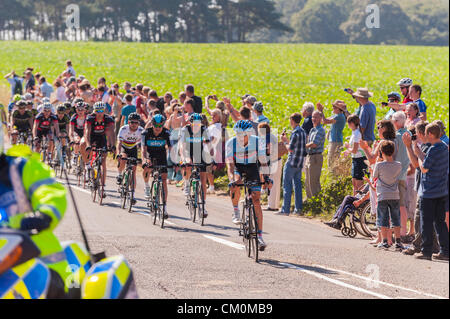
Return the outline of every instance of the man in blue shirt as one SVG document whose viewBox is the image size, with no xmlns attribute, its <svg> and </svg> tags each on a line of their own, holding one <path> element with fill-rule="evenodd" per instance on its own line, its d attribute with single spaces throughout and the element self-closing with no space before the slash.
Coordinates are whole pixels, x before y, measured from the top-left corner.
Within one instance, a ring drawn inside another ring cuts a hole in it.
<svg viewBox="0 0 450 319">
<path fill-rule="evenodd" d="M 428 120 L 427 119 L 427 107 L 426 105 L 421 98 L 422 90 L 421 86 L 416 84 L 410 87 L 409 94 L 410 98 L 418 105 L 420 114 L 420 118 L 424 121 Z"/>
<path fill-rule="evenodd" d="M 44 97 L 50 98 L 51 96 L 51 92 L 52 94 L 54 90 L 52 86 L 47 83 L 45 77 L 41 77 L 39 81 L 40 84 L 40 88 L 41 96 Z"/>
<path fill-rule="evenodd" d="M 327 160 L 329 169 L 334 173 L 335 164 L 340 156 L 340 154 L 343 144 L 343 130 L 346 124 L 346 118 L 344 112 L 346 109 L 346 105 L 344 101 L 340 100 L 336 100 L 333 104 L 333 111 L 334 115 L 329 118 L 324 118 L 323 111 L 324 107 L 319 102 L 317 105 L 318 110 L 322 112 L 323 120 L 323 124 L 331 124 L 331 130 L 329 138 L 329 145 L 328 156 Z"/>
<path fill-rule="evenodd" d="M 358 88 L 357 92 L 353 94 L 356 99 L 360 105 L 362 105 L 360 116 L 360 128 L 363 140 L 367 142 L 370 147 L 375 139 L 374 131 L 376 120 L 376 108 L 374 104 L 368 100 L 373 96 L 373 92 L 369 92 L 367 88 Z"/>
<path fill-rule="evenodd" d="M 289 215 L 291 207 L 292 188 L 295 187 L 295 212 L 290 216 L 298 216 L 302 215 L 302 186 L 301 181 L 304 158 L 306 155 L 306 132 L 299 126 L 302 118 L 299 113 L 293 113 L 290 118 L 290 124 L 293 129 L 289 144 L 285 133 L 284 132 L 281 138 L 282 140 L 288 148 L 289 154 L 287 161 L 284 168 L 283 176 L 284 202 L 280 214 Z"/>
<path fill-rule="evenodd" d="M 14 70 L 8 74 L 3 77 L 10 83 L 11 89 L 11 99 L 13 98 L 15 94 L 20 94 L 21 96 L 24 92 L 23 87 L 23 78 L 18 77 Z M 17 84 L 18 85 L 22 87 L 20 90 L 18 87 L 16 91 L 16 88 Z"/>
<path fill-rule="evenodd" d="M 304 119 L 304 121 L 302 125 L 302 128 L 308 136 L 313 127 L 312 118 L 312 114 L 314 111 L 314 104 L 311 102 L 306 102 L 303 106 L 302 111 L 302 115 Z"/>
<path fill-rule="evenodd" d="M 449 235 L 447 226 L 445 222 L 446 201 L 448 200 L 448 174 L 444 173 L 449 171 L 449 154 L 448 147 L 440 141 L 441 130 L 438 124 L 432 123 L 427 125 L 425 132 L 427 141 L 432 145 L 430 148 L 423 161 L 419 157 L 419 164 L 422 175 L 418 193 L 420 200 L 420 208 L 421 232 L 423 241 L 422 246 L 422 253 L 415 258 L 430 260 L 432 259 L 433 231 L 433 226 L 436 231 L 440 247 L 440 251 L 438 255 L 433 255 L 434 258 L 440 260 L 449 260 Z"/>
<path fill-rule="evenodd" d="M 326 134 L 325 130 L 321 124 L 323 114 L 318 111 L 314 111 L 312 115 L 313 127 L 308 137 L 306 146 L 307 154 L 305 165 L 305 184 L 307 198 L 309 199 L 318 194 L 321 190 L 320 179 L 323 162 L 323 153 Z"/>
<path fill-rule="evenodd" d="M 136 106 L 132 104 L 133 98 L 131 94 L 126 94 L 124 99 L 127 104 L 122 108 L 121 114 L 122 118 L 121 122 L 121 126 L 127 125 L 128 123 L 128 117 L 131 113 L 135 113 L 136 111 Z"/>
</svg>

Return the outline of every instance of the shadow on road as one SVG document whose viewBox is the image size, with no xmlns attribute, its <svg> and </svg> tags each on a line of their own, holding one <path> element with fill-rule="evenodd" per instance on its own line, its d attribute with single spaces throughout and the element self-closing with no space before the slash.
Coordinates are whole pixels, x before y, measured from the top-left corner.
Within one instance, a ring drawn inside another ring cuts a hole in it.
<svg viewBox="0 0 450 319">
<path fill-rule="evenodd" d="M 320 267 L 316 267 L 291 263 L 286 262 L 286 263 L 275 260 L 269 259 L 259 259 L 259 263 L 262 265 L 270 266 L 279 269 L 296 269 L 293 267 L 297 267 L 300 268 L 304 270 L 310 271 L 322 274 L 338 274 L 338 272 L 328 270 Z"/>
<path fill-rule="evenodd" d="M 193 233 L 206 234 L 218 236 L 223 237 L 231 237 L 225 234 L 219 233 L 213 231 L 209 231 L 200 229 L 194 229 L 183 227 L 174 226 L 170 225 L 166 225 L 168 226 L 164 226 L 164 228 L 171 229 L 175 230 L 179 232 L 189 232 Z"/>
</svg>

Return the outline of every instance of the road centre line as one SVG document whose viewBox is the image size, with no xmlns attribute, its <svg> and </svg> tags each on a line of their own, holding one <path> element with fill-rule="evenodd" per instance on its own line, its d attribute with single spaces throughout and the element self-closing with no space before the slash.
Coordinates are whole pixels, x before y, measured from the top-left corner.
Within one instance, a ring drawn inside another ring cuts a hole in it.
<svg viewBox="0 0 450 319">
<path fill-rule="evenodd" d="M 279 263 L 280 265 L 285 266 L 291 269 L 294 269 L 299 270 L 305 273 L 335 284 L 340 286 L 354 290 L 360 292 L 374 296 L 381 299 L 392 299 L 392 298 L 385 295 L 379 294 L 375 292 L 351 285 L 341 281 L 334 279 L 328 277 L 303 268 L 298 266 L 287 263 Z"/>
<path fill-rule="evenodd" d="M 343 274 L 349 275 L 372 283 L 380 284 L 394 288 L 395 288 L 415 293 L 438 299 L 449 299 L 446 297 L 444 297 L 428 293 L 423 292 L 409 288 L 404 287 L 385 282 L 377 280 L 374 280 L 369 277 L 362 276 L 345 271 L 331 268 L 320 265 L 313 265 L 313 266 L 322 268 L 328 270 L 342 273 Z"/>
<path fill-rule="evenodd" d="M 226 240 L 214 236 L 206 235 L 202 235 L 206 238 L 214 241 L 228 246 L 233 248 L 241 250 L 245 248 L 245 246 L 241 244 L 239 244 Z"/>
</svg>

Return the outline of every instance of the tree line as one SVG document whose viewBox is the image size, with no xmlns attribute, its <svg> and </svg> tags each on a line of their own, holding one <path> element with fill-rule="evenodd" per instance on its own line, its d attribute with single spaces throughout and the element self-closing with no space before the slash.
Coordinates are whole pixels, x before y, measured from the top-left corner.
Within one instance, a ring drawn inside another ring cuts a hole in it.
<svg viewBox="0 0 450 319">
<path fill-rule="evenodd" d="M 24 40 L 47 41 L 57 40 L 88 41 L 195 42 L 193 43 L 226 42 L 344 43 L 369 44 L 449 45 L 449 5 L 447 0 L 254 0 L 47 0 L 0 0 L 0 40 Z M 380 28 L 368 28 L 366 22 L 368 14 L 365 7 L 372 4 L 378 4 L 380 16 Z M 76 4 L 79 8 L 79 29 L 68 28 L 66 8 L 71 4 Z"/>
</svg>

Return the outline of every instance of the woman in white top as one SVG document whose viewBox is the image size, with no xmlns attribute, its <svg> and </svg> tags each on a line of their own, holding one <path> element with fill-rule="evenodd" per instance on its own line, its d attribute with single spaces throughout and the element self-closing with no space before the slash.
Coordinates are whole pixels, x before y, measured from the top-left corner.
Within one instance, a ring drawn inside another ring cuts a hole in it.
<svg viewBox="0 0 450 319">
<path fill-rule="evenodd" d="M 347 122 L 349 127 L 352 131 L 350 142 L 345 144 L 346 151 L 346 155 L 351 154 L 352 160 L 352 176 L 353 192 L 353 196 L 356 196 L 357 192 L 363 185 L 364 180 L 365 170 L 367 170 L 367 166 L 364 161 L 367 159 L 363 150 L 360 146 L 360 143 L 362 139 L 361 133 L 359 129 L 360 120 L 358 116 L 354 115 L 348 116 Z"/>
<path fill-rule="evenodd" d="M 215 109 L 211 112 L 212 120 L 212 124 L 208 128 L 208 134 L 211 138 L 211 150 L 213 159 L 216 164 L 222 164 L 223 160 L 222 159 L 222 155 L 223 151 L 222 146 L 222 113 L 219 109 Z M 215 194 L 214 185 L 214 174 L 210 167 L 209 171 L 207 168 L 207 178 L 209 185 L 209 189 L 208 187 L 207 193 L 211 194 Z"/>
</svg>

